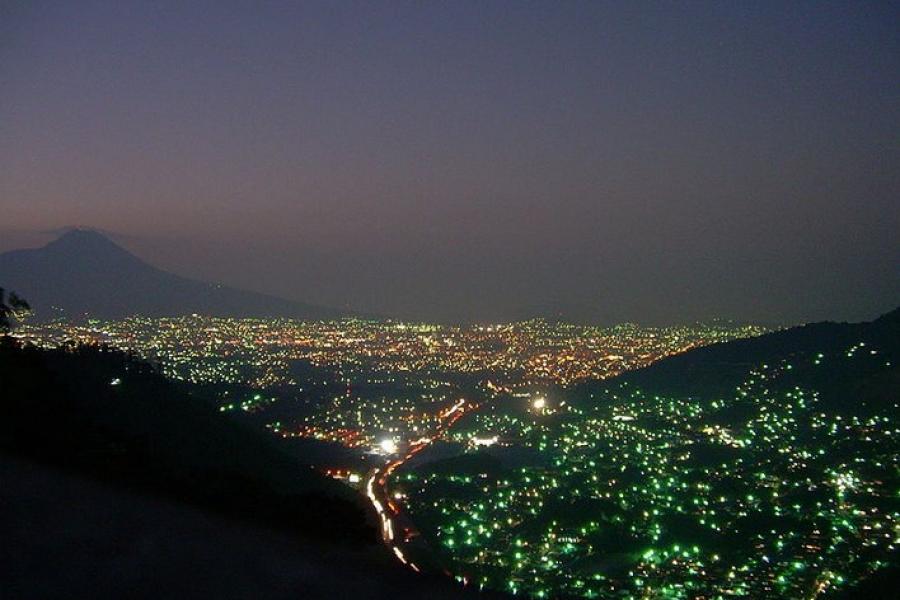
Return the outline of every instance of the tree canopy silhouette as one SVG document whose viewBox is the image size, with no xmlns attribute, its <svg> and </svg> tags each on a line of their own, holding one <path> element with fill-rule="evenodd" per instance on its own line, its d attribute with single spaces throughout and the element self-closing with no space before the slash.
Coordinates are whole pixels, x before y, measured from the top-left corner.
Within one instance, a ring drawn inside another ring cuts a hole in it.
<svg viewBox="0 0 900 600">
<path fill-rule="evenodd" d="M 7 294 L 4 288 L 0 288 L 0 333 L 8 333 L 11 328 L 13 321 L 20 318 L 30 310 L 28 303 L 23 299 L 11 291 Z"/>
</svg>

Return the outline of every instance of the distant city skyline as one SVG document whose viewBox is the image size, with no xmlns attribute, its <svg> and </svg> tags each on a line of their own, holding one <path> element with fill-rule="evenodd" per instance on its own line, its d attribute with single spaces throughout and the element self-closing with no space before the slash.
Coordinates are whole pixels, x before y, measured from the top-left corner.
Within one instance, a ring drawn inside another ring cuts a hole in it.
<svg viewBox="0 0 900 600">
<path fill-rule="evenodd" d="M 594 323 L 678 323 L 721 317 L 768 323 L 872 319 L 900 302 L 900 149 L 899 10 L 896 4 L 741 4 L 457 3 L 448 6 L 389 3 L 248 4 L 237 2 L 170 4 L 86 2 L 75 5 L 27 3 L 0 8 L 0 216 L 0 251 L 47 243 L 52 231 L 75 224 L 113 233 L 115 241 L 157 267 L 191 277 L 333 307 L 426 321 L 508 321 L 540 315 Z"/>
</svg>

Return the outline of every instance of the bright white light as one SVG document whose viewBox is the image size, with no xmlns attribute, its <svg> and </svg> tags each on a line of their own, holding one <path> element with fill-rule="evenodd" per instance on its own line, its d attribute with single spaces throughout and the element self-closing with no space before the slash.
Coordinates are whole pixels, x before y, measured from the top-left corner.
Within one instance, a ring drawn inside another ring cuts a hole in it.
<svg viewBox="0 0 900 600">
<path fill-rule="evenodd" d="M 536 410 L 543 410 L 546 406 L 546 399 L 542 397 L 537 397 L 532 403 L 532 407 Z"/>
<path fill-rule="evenodd" d="M 397 452 L 398 448 L 396 441 L 392 439 L 385 439 L 380 442 L 380 447 L 382 451 L 388 454 L 393 454 Z"/>
<path fill-rule="evenodd" d="M 493 437 L 485 438 L 474 437 L 470 439 L 473 446 L 490 446 L 496 444 L 498 440 L 498 436 L 491 436 Z"/>
</svg>

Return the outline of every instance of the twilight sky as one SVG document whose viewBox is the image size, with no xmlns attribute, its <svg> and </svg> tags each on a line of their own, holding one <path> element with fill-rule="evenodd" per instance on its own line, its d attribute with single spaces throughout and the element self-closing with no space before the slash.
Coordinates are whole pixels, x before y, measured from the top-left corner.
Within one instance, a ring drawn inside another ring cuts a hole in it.
<svg viewBox="0 0 900 600">
<path fill-rule="evenodd" d="M 543 315 L 597 322 L 680 322 L 717 316 L 780 322 L 871 318 L 900 304 L 900 3 L 763 2 L 739 3 L 533 2 L 117 2 L 4 2 L 0 8 L 0 250 L 46 242 L 48 231 L 75 224 L 115 232 L 117 241 L 153 263 L 176 273 L 337 307 L 418 319 L 489 321 Z"/>
</svg>

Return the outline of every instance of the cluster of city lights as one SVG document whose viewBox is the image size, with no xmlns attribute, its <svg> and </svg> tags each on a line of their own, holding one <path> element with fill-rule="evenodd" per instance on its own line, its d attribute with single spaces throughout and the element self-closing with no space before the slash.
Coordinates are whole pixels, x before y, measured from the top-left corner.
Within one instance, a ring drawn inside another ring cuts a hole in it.
<svg viewBox="0 0 900 600">
<path fill-rule="evenodd" d="M 277 319 L 242 319 L 193 316 L 170 318 L 132 318 L 118 321 L 58 322 L 21 326 L 16 335 L 39 344 L 57 344 L 71 340 L 84 343 L 106 343 L 159 363 L 167 376 L 197 383 L 215 382 L 245 384 L 260 388 L 276 385 L 309 385 L 308 377 L 299 377 L 290 367 L 297 360 L 340 371 L 346 378 L 390 382 L 401 373 L 434 374 L 440 377 L 447 373 L 483 375 L 498 386 L 569 385 L 580 381 L 606 378 L 695 347 L 764 333 L 763 327 L 724 323 L 669 327 L 641 327 L 629 324 L 605 328 L 535 320 L 504 325 L 463 327 L 349 319 L 336 321 L 312 322 Z"/>
<path fill-rule="evenodd" d="M 626 325 L 604 328 L 534 321 L 504 325 L 461 327 L 355 320 L 315 322 L 188 317 L 24 326 L 16 335 L 39 345 L 56 345 L 68 340 L 113 345 L 155 362 L 171 378 L 211 386 L 221 393 L 220 410 L 257 418 L 279 437 L 333 441 L 370 458 L 362 469 L 333 466 L 322 471 L 361 489 L 379 512 L 385 542 L 404 566 L 450 572 L 462 583 L 538 598 L 565 596 L 593 598 L 813 597 L 848 585 L 893 562 L 900 539 L 897 406 L 864 406 L 824 397 L 816 382 L 835 372 L 877 373 L 891 367 L 890 358 L 862 340 L 838 352 L 801 353 L 769 364 L 748 365 L 728 393 L 673 394 L 612 377 L 695 347 L 763 333 L 762 327 L 724 325 L 654 328 Z"/>
<path fill-rule="evenodd" d="M 625 382 L 610 386 L 594 385 L 588 401 L 559 402 L 552 417 L 536 410 L 542 399 L 526 404 L 512 399 L 477 412 L 452 431 L 458 441 L 490 435 L 499 441 L 499 449 L 468 445 L 464 457 L 403 469 L 395 480 L 412 516 L 434 549 L 461 581 L 536 597 L 574 596 L 609 598 L 666 597 L 811 597 L 858 580 L 894 561 L 900 540 L 897 460 L 900 455 L 900 427 L 896 420 L 898 404 L 864 409 L 851 399 L 841 407 L 822 400 L 818 391 L 802 384 L 816 377 L 809 369 L 877 369 L 891 367 L 876 351 L 861 353 L 852 349 L 835 357 L 819 353 L 776 365 L 758 365 L 729 396 L 681 398 L 650 394 Z"/>
</svg>

